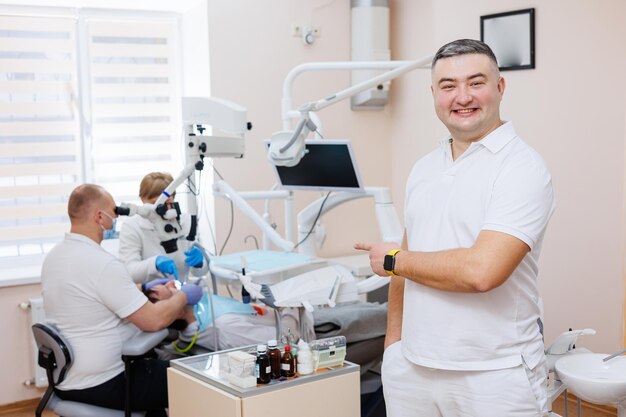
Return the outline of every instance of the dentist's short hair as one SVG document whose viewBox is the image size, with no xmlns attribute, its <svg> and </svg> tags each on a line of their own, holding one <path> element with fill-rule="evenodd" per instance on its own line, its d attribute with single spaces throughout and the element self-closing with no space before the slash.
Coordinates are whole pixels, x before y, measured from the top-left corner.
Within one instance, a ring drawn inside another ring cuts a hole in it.
<svg viewBox="0 0 626 417">
<path fill-rule="evenodd" d="M 468 54 L 479 54 L 487 56 L 498 70 L 498 63 L 495 55 L 489 46 L 485 43 L 481 41 L 472 39 L 459 39 L 446 44 L 441 47 L 434 56 L 431 67 L 434 68 L 436 63 L 441 59 L 443 59 Z"/>
<path fill-rule="evenodd" d="M 71 192 L 68 202 L 68 215 L 72 223 L 84 221 L 89 216 L 91 211 L 101 206 L 102 201 L 108 196 L 110 195 L 104 188 L 98 185 L 86 183 L 78 186 Z"/>
</svg>

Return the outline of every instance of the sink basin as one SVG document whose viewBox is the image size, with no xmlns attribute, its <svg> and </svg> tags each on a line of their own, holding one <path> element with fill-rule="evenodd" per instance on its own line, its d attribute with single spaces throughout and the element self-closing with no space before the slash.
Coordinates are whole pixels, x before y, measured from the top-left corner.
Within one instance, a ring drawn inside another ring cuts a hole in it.
<svg viewBox="0 0 626 417">
<path fill-rule="evenodd" d="M 580 353 L 566 356 L 558 360 L 555 365 L 556 372 L 569 391 L 582 399 L 592 403 L 617 405 L 626 399 L 626 356 L 618 356 L 604 363 L 602 359 L 608 356 L 608 354 L 592 353 Z"/>
</svg>

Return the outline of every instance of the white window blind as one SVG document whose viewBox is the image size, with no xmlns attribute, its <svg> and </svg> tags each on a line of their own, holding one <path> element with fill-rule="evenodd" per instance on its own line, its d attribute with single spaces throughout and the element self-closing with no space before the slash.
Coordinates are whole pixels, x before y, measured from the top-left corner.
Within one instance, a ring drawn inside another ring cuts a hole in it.
<svg viewBox="0 0 626 417">
<path fill-rule="evenodd" d="M 88 20 L 86 24 L 89 74 L 92 146 L 91 163 L 94 182 L 114 191 L 118 201 L 137 201 L 140 178 L 149 172 L 158 170 L 174 173 L 175 162 L 181 161 L 177 150 L 181 148 L 179 115 L 180 109 L 178 94 L 177 65 L 175 41 L 177 28 L 174 21 L 146 22 L 138 21 Z"/>
<path fill-rule="evenodd" d="M 43 253 L 69 228 L 66 213 L 67 195 L 81 179 L 81 148 L 79 119 L 77 111 L 76 19 L 14 16 L 0 16 L 0 257 Z"/>
<path fill-rule="evenodd" d="M 71 190 L 80 183 L 93 182 L 103 186 L 113 194 L 116 201 L 137 201 L 139 182 L 146 173 L 159 170 L 176 173 L 180 164 L 180 147 L 178 37 L 178 20 L 173 16 L 125 16 L 120 12 L 108 16 L 100 11 L 96 16 L 82 11 L 70 17 L 0 16 L 0 258 L 44 254 L 70 229 L 65 207 Z"/>
</svg>

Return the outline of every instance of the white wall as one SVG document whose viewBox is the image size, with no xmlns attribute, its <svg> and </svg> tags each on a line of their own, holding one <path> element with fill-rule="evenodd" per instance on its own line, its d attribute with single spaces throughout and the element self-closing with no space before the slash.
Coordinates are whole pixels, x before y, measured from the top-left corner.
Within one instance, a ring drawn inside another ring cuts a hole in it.
<svg viewBox="0 0 626 417">
<path fill-rule="evenodd" d="M 254 128 L 246 137 L 246 156 L 241 160 L 218 160 L 216 165 L 227 181 L 237 190 L 267 190 L 274 184 L 274 175 L 263 148 L 263 141 L 282 128 L 280 111 L 283 81 L 288 72 L 297 65 L 308 61 L 350 60 L 350 7 L 347 1 L 301 1 L 285 0 L 266 2 L 248 0 L 210 1 L 209 14 L 212 95 L 245 105 Z M 348 99 L 319 112 L 327 138 L 352 138 L 365 185 L 388 185 L 391 177 L 389 138 L 389 110 L 378 112 L 351 112 Z M 342 255 L 351 253 L 355 240 L 378 240 L 372 201 L 363 200 L 349 203 L 332 211 L 323 218 L 328 231 L 327 243 L 320 255 Z M 298 107 L 306 102 L 319 99 L 349 86 L 349 73 L 345 71 L 306 73 L 297 79 L 294 85 L 294 106 Z M 245 246 L 242 239 L 249 234 L 260 236 L 258 230 L 240 212 L 236 211 L 234 233 L 227 247 L 228 251 L 252 248 L 252 241 Z M 321 35 L 312 46 L 305 46 L 300 38 L 291 37 L 291 25 L 304 25 L 312 23 L 321 28 Z M 217 215 L 218 244 L 222 244 L 228 230 L 230 210 L 226 202 L 217 200 Z M 296 212 L 321 194 L 313 192 L 299 192 L 296 196 Z M 272 216 L 279 226 L 279 232 L 283 231 L 282 203 L 272 202 Z M 262 202 L 254 205 L 262 213 Z"/>
<path fill-rule="evenodd" d="M 596 328 L 598 335 L 579 340 L 579 345 L 598 351 L 615 351 L 623 345 L 624 269 L 624 164 L 626 67 L 626 29 L 622 23 L 626 12 L 626 3 L 620 0 L 570 2 L 565 0 L 533 2 L 515 0 L 504 3 L 492 0 L 465 2 L 460 0 L 415 2 L 391 0 L 394 59 L 407 59 L 435 51 L 446 42 L 463 37 L 480 38 L 479 16 L 533 7 L 536 11 L 536 69 L 502 72 L 508 83 L 502 106 L 502 118 L 514 121 L 518 133 L 542 154 L 551 169 L 557 200 L 557 208 L 546 235 L 540 266 L 540 289 L 545 302 L 546 343 L 568 328 Z M 433 148 L 446 131 L 432 110 L 429 73 L 415 73 L 400 80 L 393 86 L 392 143 L 394 198 L 400 204 L 403 198 L 403 184 L 413 161 Z"/>
<path fill-rule="evenodd" d="M 23 382 L 34 377 L 35 371 L 33 364 L 31 345 L 32 334 L 30 330 L 30 314 L 28 310 L 23 310 L 17 306 L 22 302 L 27 302 L 29 298 L 41 297 L 41 286 L 37 284 L 4 288 L 0 288 L 0 333 L 2 340 L 0 347 L 0 352 L 2 371 L 0 381 L 0 405 L 6 404 L 37 397 L 43 395 L 43 390 L 23 385 Z"/>
</svg>

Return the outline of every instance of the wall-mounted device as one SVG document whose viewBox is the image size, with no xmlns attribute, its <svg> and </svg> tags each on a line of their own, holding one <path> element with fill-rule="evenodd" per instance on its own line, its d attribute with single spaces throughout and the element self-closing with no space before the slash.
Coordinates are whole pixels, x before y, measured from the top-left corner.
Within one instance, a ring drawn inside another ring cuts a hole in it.
<svg viewBox="0 0 626 417">
<path fill-rule="evenodd" d="M 351 61 L 390 61 L 389 25 L 389 7 L 388 0 L 351 0 Z M 387 103 L 390 85 L 390 81 L 388 80 L 351 97 L 351 110 L 382 110 Z M 352 86 L 385 72 L 380 70 L 366 69 L 368 70 L 352 70 Z"/>
</svg>

